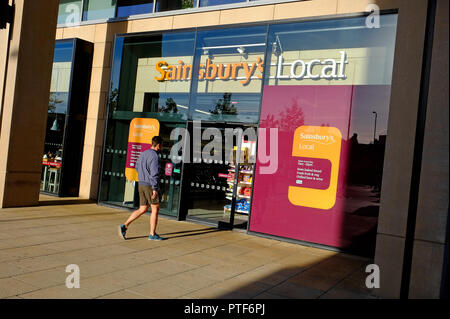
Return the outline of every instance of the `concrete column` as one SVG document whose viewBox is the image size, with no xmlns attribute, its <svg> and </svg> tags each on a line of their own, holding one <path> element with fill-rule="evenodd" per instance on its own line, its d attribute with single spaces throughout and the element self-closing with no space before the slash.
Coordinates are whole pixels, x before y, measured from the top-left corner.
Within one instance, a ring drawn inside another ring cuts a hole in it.
<svg viewBox="0 0 450 319">
<path fill-rule="evenodd" d="M 406 233 L 408 220 L 411 184 L 413 165 L 417 120 L 419 107 L 427 13 L 427 1 L 417 0 L 404 0 L 398 2 L 398 21 L 394 62 L 394 68 L 392 80 L 387 142 L 384 163 L 375 258 L 375 262 L 380 268 L 380 288 L 374 292 L 383 298 L 399 298 L 401 290 Z"/>
<path fill-rule="evenodd" d="M 41 167 L 41 163 L 44 144 L 53 56 L 59 0 L 32 1 L 28 0 L 15 0 L 15 10 L 10 42 L 10 48 L 7 58 L 8 65 L 5 80 L 2 86 L 4 91 L 0 137 L 0 208 L 9 207 L 37 205 L 39 199 Z M 1 30 L 0 35 L 0 41 L 4 41 L 6 30 Z M 7 49 L 2 44 L 0 51 Z"/>
<path fill-rule="evenodd" d="M 81 26 L 58 29 L 59 39 L 65 39 L 77 37 L 90 42 L 94 43 L 94 53 L 87 114 L 86 129 L 84 144 L 79 197 L 89 199 L 98 199 L 97 189 L 99 185 L 101 156 L 103 144 L 103 137 L 106 120 L 106 106 L 111 74 L 110 73 L 110 64 L 112 57 L 112 44 L 115 35 L 130 32 L 128 28 L 128 21 Z"/>
<path fill-rule="evenodd" d="M 8 37 L 10 30 L 10 26 L 11 25 L 7 24 L 6 29 L 0 30 L 0 134 L 1 134 L 2 112 L 3 95 L 4 91 L 4 85 L 5 75 L 7 68 L 7 63 L 6 65 L 7 60 L 8 50 Z M 11 0 L 9 0 L 9 5 L 11 2 Z"/>
<path fill-rule="evenodd" d="M 409 298 L 439 298 L 442 278 L 449 202 L 449 71 L 449 0 L 438 0 L 437 2 L 430 75 L 429 92 L 428 97 L 420 182 L 414 244 L 409 294 Z"/>
</svg>

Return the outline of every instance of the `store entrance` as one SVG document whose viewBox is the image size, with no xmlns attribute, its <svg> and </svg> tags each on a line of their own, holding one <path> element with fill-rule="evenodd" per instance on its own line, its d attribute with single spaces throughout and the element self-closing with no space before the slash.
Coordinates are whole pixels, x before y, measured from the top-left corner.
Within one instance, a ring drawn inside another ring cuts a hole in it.
<svg viewBox="0 0 450 319">
<path fill-rule="evenodd" d="M 256 127 L 251 131 L 255 132 L 254 136 L 244 136 L 238 132 L 243 132 L 251 126 L 202 122 L 200 127 L 194 127 L 194 123 L 190 122 L 188 128 L 190 136 L 191 152 L 189 163 L 185 162 L 183 172 L 183 183 L 182 206 L 187 219 L 211 224 L 221 228 L 236 228 L 247 229 L 249 218 L 254 164 L 252 158 L 256 153 Z M 194 147 L 193 141 L 202 137 L 201 147 Z M 204 138 L 214 131 L 214 137 Z M 218 146 L 213 149 L 212 144 Z M 221 140 L 217 139 L 220 133 Z"/>
</svg>

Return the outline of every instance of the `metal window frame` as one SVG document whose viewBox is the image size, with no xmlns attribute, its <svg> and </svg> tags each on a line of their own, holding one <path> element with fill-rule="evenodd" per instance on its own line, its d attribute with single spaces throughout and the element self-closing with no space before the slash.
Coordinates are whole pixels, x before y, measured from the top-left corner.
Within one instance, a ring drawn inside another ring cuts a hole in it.
<svg viewBox="0 0 450 319">
<path fill-rule="evenodd" d="M 67 98 L 67 102 L 66 115 L 64 121 L 64 127 L 63 132 L 62 143 L 63 153 L 61 163 L 62 163 L 61 172 L 59 178 L 59 182 L 60 186 L 58 188 L 58 192 L 51 192 L 43 190 L 40 190 L 40 193 L 43 194 L 52 196 L 61 197 L 62 195 L 62 187 L 61 187 L 63 179 L 64 174 L 63 169 L 65 161 L 65 154 L 66 156 L 65 148 L 67 144 L 67 131 L 69 116 L 69 112 L 71 105 L 72 91 L 74 72 L 74 67 L 76 55 L 77 44 L 80 39 L 76 38 L 67 39 L 55 40 L 55 45 L 57 44 L 72 43 L 72 49 L 70 61 L 71 65 L 70 75 L 69 80 L 69 89 Z"/>
</svg>

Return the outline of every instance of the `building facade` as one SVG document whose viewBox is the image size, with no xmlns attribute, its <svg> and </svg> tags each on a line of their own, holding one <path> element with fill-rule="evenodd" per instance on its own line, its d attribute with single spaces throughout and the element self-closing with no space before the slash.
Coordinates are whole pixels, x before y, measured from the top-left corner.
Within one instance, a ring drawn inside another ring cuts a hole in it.
<svg viewBox="0 0 450 319">
<path fill-rule="evenodd" d="M 47 74 L 51 106 L 35 112 L 48 124 L 41 134 L 42 144 L 30 147 L 39 164 L 32 175 L 13 180 L 4 172 L 1 181 L 2 207 L 34 204 L 19 200 L 11 191 L 23 180 L 29 182 L 30 199 L 42 192 L 71 196 L 75 186 L 80 197 L 97 200 L 99 204 L 131 209 L 137 206 L 137 183 L 133 165 L 139 152 L 148 147 L 148 138 L 157 133 L 163 137 L 165 148 L 160 155 L 161 171 L 162 214 L 173 218 L 244 230 L 250 235 L 266 236 L 371 257 L 381 270 L 380 297 L 443 297 L 447 288 L 448 228 L 448 1 L 371 1 L 333 0 L 288 1 L 119 1 L 60 0 L 58 5 L 49 3 L 56 21 L 56 34 L 48 45 L 54 51 L 51 72 Z M 30 123 L 11 125 L 19 108 L 7 88 L 9 73 L 4 74 L 1 142 L 8 146 L 15 142 L 13 132 Z M 1 164 L 5 172 L 14 171 L 15 148 L 9 146 Z M 14 44 L 12 38 L 9 50 L 0 57 L 8 72 L 21 64 L 10 57 Z M 1 32 L 3 44 L 7 42 L 7 30 Z M 74 186 L 64 181 L 77 181 Z"/>
</svg>

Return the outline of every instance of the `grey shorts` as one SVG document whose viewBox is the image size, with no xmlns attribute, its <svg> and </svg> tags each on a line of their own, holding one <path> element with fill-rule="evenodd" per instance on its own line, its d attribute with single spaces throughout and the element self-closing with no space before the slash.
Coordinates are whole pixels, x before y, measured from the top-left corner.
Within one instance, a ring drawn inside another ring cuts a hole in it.
<svg viewBox="0 0 450 319">
<path fill-rule="evenodd" d="M 152 199 L 153 192 L 153 188 L 150 186 L 143 185 L 139 185 L 139 192 L 140 206 L 145 206 L 151 204 L 155 205 L 160 203 L 159 193 L 158 191 L 158 196 L 154 199 Z"/>
</svg>

